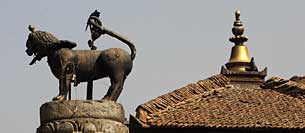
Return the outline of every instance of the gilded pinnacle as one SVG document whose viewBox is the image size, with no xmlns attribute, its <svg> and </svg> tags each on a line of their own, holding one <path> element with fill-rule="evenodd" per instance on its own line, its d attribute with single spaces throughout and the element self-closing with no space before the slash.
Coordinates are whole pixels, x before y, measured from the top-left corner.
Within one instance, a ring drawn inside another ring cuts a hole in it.
<svg viewBox="0 0 305 133">
<path fill-rule="evenodd" d="M 250 62 L 250 60 L 247 48 L 243 43 L 247 41 L 249 39 L 245 36 L 243 36 L 244 28 L 242 23 L 240 20 L 240 11 L 237 10 L 235 13 L 235 20 L 233 25 L 232 32 L 235 35 L 229 39 L 232 42 L 236 44 L 232 48 L 231 54 L 230 58 L 229 63 L 233 63 L 234 68 L 236 70 L 241 71 L 245 71 L 245 66 L 238 64 L 235 63 L 246 63 Z M 231 68 L 229 65 L 229 69 L 232 69 L 233 69 L 233 67 Z"/>
<path fill-rule="evenodd" d="M 235 12 L 235 17 L 236 21 L 239 21 L 240 19 L 240 11 L 238 10 L 236 11 Z"/>
<path fill-rule="evenodd" d="M 237 10 L 235 13 L 235 20 L 233 25 L 232 32 L 234 35 L 234 37 L 231 37 L 229 40 L 234 43 L 236 44 L 234 45 L 244 45 L 242 44 L 248 40 L 249 39 L 245 36 L 243 36 L 244 28 L 242 22 L 240 20 L 240 11 Z"/>
</svg>

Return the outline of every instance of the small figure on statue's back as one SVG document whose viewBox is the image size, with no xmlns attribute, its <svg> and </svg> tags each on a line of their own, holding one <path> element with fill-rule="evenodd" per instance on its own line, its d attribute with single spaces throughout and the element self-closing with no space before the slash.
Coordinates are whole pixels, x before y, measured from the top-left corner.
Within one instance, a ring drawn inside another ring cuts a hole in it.
<svg viewBox="0 0 305 133">
<path fill-rule="evenodd" d="M 134 58 L 135 58 L 136 49 L 132 42 L 131 42 L 126 38 L 119 34 L 104 27 L 102 27 L 102 23 L 100 19 L 99 20 L 100 11 L 99 13 L 96 9 L 90 16 L 87 22 L 86 30 L 89 26 L 91 34 L 91 39 L 89 39 L 88 43 L 91 50 L 95 50 L 96 48 L 95 44 L 94 46 L 94 41 L 100 37 L 102 35 L 106 34 L 117 39 L 126 44 L 130 47 L 131 51 L 132 60 Z"/>
<path fill-rule="evenodd" d="M 100 14 L 101 13 L 96 10 L 89 16 L 89 17 L 87 21 L 87 23 L 85 31 L 87 31 L 88 27 L 89 27 L 91 34 L 91 39 L 88 40 L 88 44 L 91 49 L 92 50 L 96 50 L 97 48 L 98 47 L 94 46 L 94 41 L 97 39 L 103 34 L 98 27 L 102 27 L 102 24 L 100 20 L 99 21 Z"/>
</svg>

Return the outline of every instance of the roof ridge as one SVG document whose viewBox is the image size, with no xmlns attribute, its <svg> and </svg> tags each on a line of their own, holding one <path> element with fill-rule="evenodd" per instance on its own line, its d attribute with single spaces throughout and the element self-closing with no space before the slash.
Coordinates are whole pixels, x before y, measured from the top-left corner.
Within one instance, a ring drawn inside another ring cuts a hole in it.
<svg viewBox="0 0 305 133">
<path fill-rule="evenodd" d="M 301 83 L 296 82 L 291 80 L 286 80 L 282 78 L 277 77 L 273 77 L 269 79 L 262 84 L 261 87 L 265 89 L 269 89 L 282 93 L 287 94 L 294 97 L 301 98 L 305 98 L 305 85 Z"/>
</svg>

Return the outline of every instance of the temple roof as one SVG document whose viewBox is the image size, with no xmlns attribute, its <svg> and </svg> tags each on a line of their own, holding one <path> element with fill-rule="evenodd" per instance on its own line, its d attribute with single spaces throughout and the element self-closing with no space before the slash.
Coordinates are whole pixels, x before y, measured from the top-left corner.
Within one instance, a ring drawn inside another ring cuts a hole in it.
<svg viewBox="0 0 305 133">
<path fill-rule="evenodd" d="M 216 75 L 204 80 L 191 84 L 147 102 L 139 106 L 137 110 L 137 114 L 136 118 L 142 127 L 155 127 L 160 128 L 168 127 L 191 128 L 205 127 L 208 128 L 252 128 L 305 129 L 305 100 L 303 97 L 305 90 L 305 85 L 294 81 L 277 78 L 272 78 L 261 85 L 252 85 L 230 84 L 229 79 L 222 75 Z"/>
<path fill-rule="evenodd" d="M 234 36 L 229 39 L 234 45 L 231 51 L 231 55 L 229 61 L 222 67 L 219 75 L 212 76 L 204 80 L 200 80 L 196 82 L 158 97 L 143 104 L 138 106 L 135 117 L 131 116 L 130 123 L 131 125 L 143 128 L 210 128 L 215 129 L 219 128 L 248 129 L 298 129 L 305 130 L 305 77 L 294 77 L 290 80 L 286 80 L 276 77 L 270 79 L 265 82 L 265 77 L 267 74 L 267 69 L 259 71 L 255 64 L 253 57 L 250 59 L 247 47 L 244 43 L 249 39 L 243 35 L 244 31 L 243 25 L 240 19 L 240 11 L 235 11 L 235 19 L 232 30 Z"/>
</svg>

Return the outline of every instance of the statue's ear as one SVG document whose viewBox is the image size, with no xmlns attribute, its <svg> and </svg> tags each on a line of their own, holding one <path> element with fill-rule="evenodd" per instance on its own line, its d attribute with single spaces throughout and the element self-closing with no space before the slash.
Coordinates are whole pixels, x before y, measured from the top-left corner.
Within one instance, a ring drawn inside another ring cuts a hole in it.
<svg viewBox="0 0 305 133">
<path fill-rule="evenodd" d="M 77 46 L 77 44 L 73 42 L 66 40 L 61 40 L 58 42 L 51 43 L 48 45 L 52 48 L 59 49 L 63 48 L 67 48 L 71 49 Z"/>
<path fill-rule="evenodd" d="M 71 41 L 65 40 L 60 40 L 60 42 L 59 42 L 61 47 L 63 48 L 67 48 L 71 49 L 77 46 L 77 44 Z"/>
</svg>

